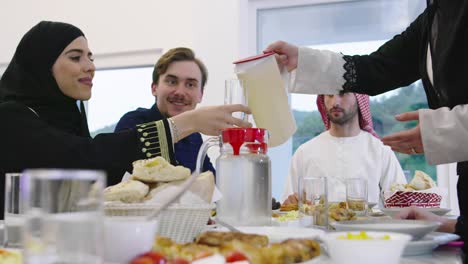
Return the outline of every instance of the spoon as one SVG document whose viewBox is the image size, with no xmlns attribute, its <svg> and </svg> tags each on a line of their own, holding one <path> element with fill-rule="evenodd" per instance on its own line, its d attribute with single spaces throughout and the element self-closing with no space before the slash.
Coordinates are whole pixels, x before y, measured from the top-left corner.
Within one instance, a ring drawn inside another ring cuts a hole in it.
<svg viewBox="0 0 468 264">
<path fill-rule="evenodd" d="M 233 232 L 243 233 L 243 232 L 231 225 L 223 221 L 218 218 L 214 221 L 219 224 L 220 224 L 220 225 L 225 227 L 229 230 Z"/>
</svg>

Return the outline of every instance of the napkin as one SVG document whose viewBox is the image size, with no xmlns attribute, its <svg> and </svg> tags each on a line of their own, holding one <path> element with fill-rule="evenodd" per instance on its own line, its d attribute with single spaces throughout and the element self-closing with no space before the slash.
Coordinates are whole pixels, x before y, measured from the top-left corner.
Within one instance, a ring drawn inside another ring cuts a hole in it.
<svg viewBox="0 0 468 264">
<path fill-rule="evenodd" d="M 283 144 L 293 135 L 296 130 L 296 123 L 289 105 L 287 91 L 286 93 L 287 83 L 286 78 L 283 79 L 273 53 L 269 53 L 248 58 L 234 62 L 235 66 L 235 72 L 238 78 L 246 82 L 246 91 L 248 100 L 248 104 L 257 127 L 267 129 L 270 135 L 269 146 L 274 147 Z"/>
</svg>

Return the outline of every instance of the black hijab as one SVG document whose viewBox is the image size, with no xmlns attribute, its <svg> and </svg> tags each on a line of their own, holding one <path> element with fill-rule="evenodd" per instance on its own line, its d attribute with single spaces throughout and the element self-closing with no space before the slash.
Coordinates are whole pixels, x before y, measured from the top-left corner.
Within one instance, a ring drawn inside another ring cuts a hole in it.
<svg viewBox="0 0 468 264">
<path fill-rule="evenodd" d="M 73 25 L 57 22 L 42 21 L 31 29 L 23 36 L 9 65 L 2 77 L 0 81 L 0 102 L 14 101 L 26 105 L 37 113 L 39 117 L 50 125 L 63 131 L 76 135 L 89 137 L 89 132 L 87 124 L 86 115 L 82 102 L 80 102 L 81 112 L 78 106 L 76 100 L 65 95 L 60 90 L 52 73 L 52 67 L 59 56 L 68 45 L 77 38 L 84 35 L 82 31 Z"/>
</svg>

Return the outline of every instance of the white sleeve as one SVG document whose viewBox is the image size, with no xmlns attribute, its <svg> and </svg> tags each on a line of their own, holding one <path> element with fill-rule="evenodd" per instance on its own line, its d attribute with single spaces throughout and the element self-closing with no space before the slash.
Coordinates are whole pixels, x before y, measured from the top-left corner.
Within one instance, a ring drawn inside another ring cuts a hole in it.
<svg viewBox="0 0 468 264">
<path fill-rule="evenodd" d="M 346 80 L 343 77 L 345 72 L 344 67 L 345 61 L 342 54 L 324 50 L 318 50 L 305 47 L 300 47 L 299 50 L 297 69 L 291 74 L 291 83 L 288 90 L 292 93 L 317 94 L 338 94 Z"/>
<path fill-rule="evenodd" d="M 291 160 L 289 171 L 289 173 L 286 179 L 284 190 L 283 194 L 281 198 L 281 203 L 282 203 L 287 199 L 289 195 L 293 194 L 294 192 L 298 193 L 298 172 L 300 169 L 300 161 L 302 158 L 301 152 L 299 148 L 293 156 Z"/>
<path fill-rule="evenodd" d="M 399 162 L 395 154 L 391 149 L 391 148 L 387 146 L 383 146 L 382 172 L 380 182 L 381 187 L 383 191 L 390 190 L 391 185 L 394 183 L 406 184 L 407 182 L 406 178 Z"/>
<path fill-rule="evenodd" d="M 386 146 L 382 146 L 382 170 L 380 179 L 379 184 L 380 182 L 380 190 L 379 207 L 384 208 L 384 197 L 383 192 L 390 190 L 391 185 L 394 183 L 407 184 L 406 178 L 399 162 L 395 154 L 390 147 Z"/>
<path fill-rule="evenodd" d="M 451 111 L 448 107 L 444 107 L 433 110 L 427 109 L 423 109 L 419 110 L 419 117 L 422 141 L 423 143 L 425 157 L 427 162 L 432 165 L 463 161 L 468 161 L 468 149 L 465 145 L 468 141 L 468 105 L 457 105 Z"/>
</svg>

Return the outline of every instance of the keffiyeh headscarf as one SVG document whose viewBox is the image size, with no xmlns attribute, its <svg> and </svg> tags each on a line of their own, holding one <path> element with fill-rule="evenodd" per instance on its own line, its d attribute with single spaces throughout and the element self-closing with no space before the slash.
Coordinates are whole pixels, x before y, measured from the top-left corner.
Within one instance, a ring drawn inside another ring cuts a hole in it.
<svg viewBox="0 0 468 264">
<path fill-rule="evenodd" d="M 370 109 L 370 105 L 369 96 L 367 95 L 354 93 L 358 105 L 359 125 L 361 129 L 368 132 L 377 138 L 379 138 L 378 134 L 375 131 L 373 127 L 373 123 L 371 114 Z M 327 115 L 327 112 L 324 100 L 324 95 L 317 95 L 317 106 L 320 113 L 326 129 L 329 130 L 330 128 L 330 121 Z"/>
</svg>

